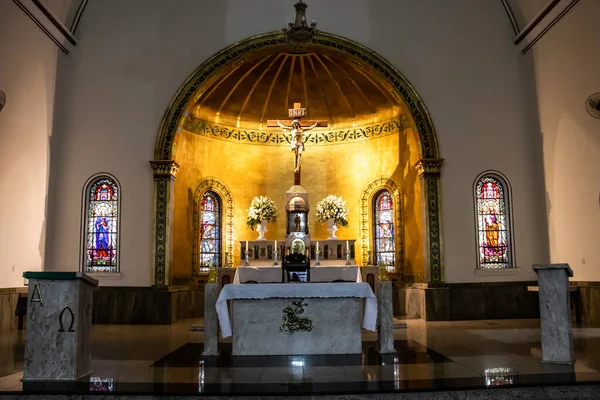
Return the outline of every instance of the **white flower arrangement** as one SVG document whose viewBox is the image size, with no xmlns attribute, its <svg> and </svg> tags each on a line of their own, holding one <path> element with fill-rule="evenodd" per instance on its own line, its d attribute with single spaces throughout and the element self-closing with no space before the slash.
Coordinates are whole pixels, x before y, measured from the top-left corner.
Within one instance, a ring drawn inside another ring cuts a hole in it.
<svg viewBox="0 0 600 400">
<path fill-rule="evenodd" d="M 266 196 L 258 196 L 253 198 L 250 204 L 250 207 L 246 210 L 248 214 L 246 224 L 253 230 L 256 225 L 260 224 L 263 219 L 269 222 L 276 222 L 278 215 L 278 209 L 274 201 L 270 198 Z"/>
<path fill-rule="evenodd" d="M 335 223 L 344 227 L 348 226 L 347 214 L 351 211 L 347 208 L 345 200 L 334 195 L 328 195 L 328 196 L 319 201 L 316 206 L 316 217 L 319 222 L 325 222 L 329 219 L 334 219 Z"/>
</svg>

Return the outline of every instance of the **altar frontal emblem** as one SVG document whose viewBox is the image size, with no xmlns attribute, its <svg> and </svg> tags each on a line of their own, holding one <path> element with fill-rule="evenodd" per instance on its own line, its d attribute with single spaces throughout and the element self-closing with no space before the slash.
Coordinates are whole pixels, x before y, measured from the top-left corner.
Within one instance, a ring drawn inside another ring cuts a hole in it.
<svg viewBox="0 0 600 400">
<path fill-rule="evenodd" d="M 304 298 L 294 302 L 293 301 L 291 306 L 286 307 L 283 311 L 284 314 L 282 320 L 279 330 L 284 332 L 287 334 L 292 334 L 296 332 L 308 332 L 312 330 L 313 326 L 313 322 L 308 318 L 298 316 L 304 313 L 304 307 L 308 306 L 308 303 L 304 303 Z"/>
</svg>

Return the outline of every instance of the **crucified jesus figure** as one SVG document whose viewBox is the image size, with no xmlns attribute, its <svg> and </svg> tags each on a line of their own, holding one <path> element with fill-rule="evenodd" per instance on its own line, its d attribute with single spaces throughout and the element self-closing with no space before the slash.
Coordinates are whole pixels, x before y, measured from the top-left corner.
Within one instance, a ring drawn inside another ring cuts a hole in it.
<svg viewBox="0 0 600 400">
<path fill-rule="evenodd" d="M 299 173 L 301 162 L 301 156 L 304 151 L 304 145 L 303 138 L 304 132 L 308 131 L 316 127 L 319 122 L 317 122 L 310 126 L 305 128 L 302 128 L 298 119 L 294 119 L 289 127 L 284 125 L 277 119 L 277 123 L 282 129 L 291 131 L 291 137 L 290 144 L 291 150 L 295 153 L 294 166 L 294 171 Z"/>
</svg>

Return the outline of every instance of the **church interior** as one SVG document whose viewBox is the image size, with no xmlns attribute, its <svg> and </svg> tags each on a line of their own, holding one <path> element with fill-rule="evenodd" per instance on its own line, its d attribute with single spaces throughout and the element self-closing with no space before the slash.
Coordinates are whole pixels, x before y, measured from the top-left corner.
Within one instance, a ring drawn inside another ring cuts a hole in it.
<svg viewBox="0 0 600 400">
<path fill-rule="evenodd" d="M 595 398 L 600 385 L 600 360 L 593 350 L 600 340 L 600 258 L 592 251 L 600 234 L 598 174 L 600 111 L 600 40 L 596 32 L 600 0 L 273 0 L 165 1 L 13 0 L 0 5 L 0 161 L 0 222 L 0 398 L 94 398 L 100 391 L 107 399 L 149 395 L 158 398 L 221 396 L 256 397 L 325 396 L 432 398 Z"/>
</svg>

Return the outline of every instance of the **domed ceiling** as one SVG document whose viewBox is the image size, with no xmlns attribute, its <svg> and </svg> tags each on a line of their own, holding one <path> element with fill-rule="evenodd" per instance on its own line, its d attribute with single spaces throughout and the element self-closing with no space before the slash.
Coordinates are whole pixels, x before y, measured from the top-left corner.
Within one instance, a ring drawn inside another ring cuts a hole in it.
<svg viewBox="0 0 600 400">
<path fill-rule="evenodd" d="M 288 120 L 288 109 L 298 102 L 307 109 L 307 115 L 304 119 L 328 121 L 327 130 L 334 130 L 382 123 L 401 116 L 405 109 L 400 98 L 389 83 L 367 65 L 336 52 L 318 49 L 308 50 L 302 53 L 293 53 L 284 49 L 280 51 L 251 55 L 231 62 L 225 66 L 206 84 L 197 91 L 195 97 L 188 107 L 189 118 L 224 127 L 252 130 L 282 130 L 278 127 L 267 127 L 267 120 Z"/>
</svg>

